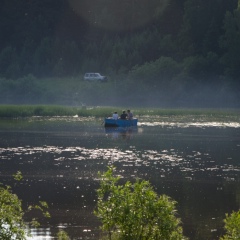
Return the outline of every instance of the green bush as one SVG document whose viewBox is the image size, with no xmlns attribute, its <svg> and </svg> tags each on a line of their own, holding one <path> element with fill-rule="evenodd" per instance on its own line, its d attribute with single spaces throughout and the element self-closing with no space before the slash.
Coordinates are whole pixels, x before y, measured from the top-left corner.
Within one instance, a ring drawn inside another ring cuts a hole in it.
<svg viewBox="0 0 240 240">
<path fill-rule="evenodd" d="M 165 84 L 169 81 L 174 77 L 180 73 L 180 68 L 178 63 L 173 59 L 169 57 L 160 57 L 160 58 L 153 62 L 148 62 L 140 66 L 135 66 L 132 70 L 129 75 L 131 79 L 138 80 L 142 80 L 143 82 L 152 83 L 157 83 L 161 84 L 165 83 Z"/>
<path fill-rule="evenodd" d="M 22 208 L 22 203 L 20 199 L 19 199 L 17 195 L 12 193 L 11 187 L 1 185 L 0 188 L 0 239 L 9 240 L 15 239 L 20 240 L 26 240 L 28 234 L 27 230 L 27 226 L 23 219 L 24 214 L 26 213 Z M 46 202 L 39 202 L 39 205 L 29 206 L 28 211 L 34 210 L 38 210 L 42 213 L 44 217 L 50 217 L 49 213 L 45 210 L 49 207 Z M 69 240 L 68 234 L 64 230 L 60 230 L 57 235 L 57 240 Z M 22 179 L 22 175 L 18 171 L 14 178 L 19 181 Z M 34 218 L 31 223 L 35 227 L 39 226 L 38 220 Z"/>
<path fill-rule="evenodd" d="M 57 239 L 60 240 L 70 240 L 70 239 L 67 233 L 63 230 L 59 230 L 59 231 L 57 235 Z"/>
<path fill-rule="evenodd" d="M 176 216 L 175 202 L 165 195 L 159 196 L 156 194 L 148 181 L 142 181 L 138 180 L 133 184 L 128 181 L 123 185 L 118 185 L 119 177 L 113 177 L 113 168 L 109 168 L 109 170 L 101 176 L 102 178 L 100 187 L 97 191 L 98 197 L 97 208 L 95 212 L 96 216 L 100 218 L 102 224 L 101 228 L 106 235 L 107 239 L 138 240 L 148 240 L 155 239 L 176 240 L 185 239 L 182 232 L 182 228 L 180 225 L 180 221 Z"/>
<path fill-rule="evenodd" d="M 240 238 L 240 211 L 236 212 L 231 213 L 233 214 L 226 214 L 226 218 L 224 220 L 225 225 L 224 227 L 226 231 L 226 233 L 222 238 L 221 236 L 220 240 L 234 240 L 232 239 L 239 240 Z"/>
<path fill-rule="evenodd" d="M 12 193 L 11 186 L 3 186 L 0 182 L 0 239 L 9 240 L 15 239 L 20 240 L 25 240 L 28 234 L 27 230 L 27 226 L 23 219 L 24 214 L 32 210 L 37 210 L 42 213 L 44 217 L 49 218 L 50 216 L 49 212 L 45 210 L 49 207 L 46 202 L 40 201 L 38 205 L 29 206 L 27 211 L 23 210 L 21 201 L 16 194 Z M 22 176 L 21 172 L 17 172 L 14 176 L 14 180 L 20 181 L 22 180 Z M 36 218 L 33 218 L 31 222 L 31 226 L 37 227 L 40 225 Z"/>
<path fill-rule="evenodd" d="M 25 233 L 26 226 L 23 220 L 23 217 L 24 213 L 21 205 L 21 201 L 19 200 L 18 196 L 12 193 L 10 187 L 5 187 L 1 186 L 0 189 L 0 239 L 10 240 L 11 239 L 20 239 L 18 240 L 26 239 L 26 231 Z"/>
</svg>

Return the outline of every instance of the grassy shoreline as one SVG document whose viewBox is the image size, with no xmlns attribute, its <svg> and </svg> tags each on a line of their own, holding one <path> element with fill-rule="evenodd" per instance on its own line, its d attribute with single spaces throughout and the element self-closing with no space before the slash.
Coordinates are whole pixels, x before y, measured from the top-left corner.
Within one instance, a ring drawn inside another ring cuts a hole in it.
<svg viewBox="0 0 240 240">
<path fill-rule="evenodd" d="M 82 106 L 76 107 L 69 106 L 51 105 L 0 105 L 0 118 L 16 118 L 27 117 L 40 116 L 44 117 L 53 116 L 77 116 L 87 117 L 91 116 L 96 117 L 104 117 L 111 116 L 114 111 L 122 112 L 123 108 L 117 107 L 86 107 Z M 168 117 L 189 116 L 195 116 L 200 118 L 202 116 L 218 119 L 222 119 L 230 117 L 240 121 L 240 109 L 176 109 L 168 108 L 170 109 L 152 108 L 132 108 L 131 110 L 133 111 L 135 116 L 164 116 Z"/>
</svg>

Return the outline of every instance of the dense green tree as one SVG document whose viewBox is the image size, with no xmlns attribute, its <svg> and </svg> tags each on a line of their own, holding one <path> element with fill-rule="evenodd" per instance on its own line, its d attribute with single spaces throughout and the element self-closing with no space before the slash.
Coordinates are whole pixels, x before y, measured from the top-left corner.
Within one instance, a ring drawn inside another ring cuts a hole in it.
<svg viewBox="0 0 240 240">
<path fill-rule="evenodd" d="M 48 38 L 43 38 L 40 44 L 35 51 L 33 59 L 35 68 L 34 70 L 34 74 L 37 76 L 43 77 L 48 76 L 51 74 L 52 56 L 52 49 L 53 45 L 50 39 Z"/>
<path fill-rule="evenodd" d="M 226 231 L 226 233 L 222 238 L 221 236 L 220 240 L 227 240 L 240 239 L 240 211 L 236 212 L 234 212 L 230 214 L 226 214 L 226 218 L 224 220 L 225 225 L 224 227 Z"/>
<path fill-rule="evenodd" d="M 153 86 L 158 86 L 165 87 L 170 83 L 174 76 L 180 73 L 180 67 L 178 63 L 176 61 L 169 57 L 162 57 L 157 60 L 153 62 L 145 63 L 144 65 L 140 66 L 135 66 L 132 70 L 130 74 L 130 78 L 135 80 L 139 82 L 153 84 Z"/>
<path fill-rule="evenodd" d="M 55 34 L 55 32 L 60 21 L 64 14 L 67 3 L 65 0 L 45 0 L 41 1 L 35 0 L 29 1 L 5 0 L 1 0 L 1 19 L 0 24 L 1 38 L 1 46 L 5 46 L 6 44 L 10 44 L 18 49 L 22 47 L 25 41 L 33 41 L 36 47 L 40 41 L 41 42 L 42 38 Z"/>
<path fill-rule="evenodd" d="M 56 40 L 53 45 L 53 53 L 52 59 L 53 57 L 54 66 L 52 74 L 55 76 L 73 76 L 79 73 L 80 71 L 82 60 L 82 54 L 77 44 L 73 41 L 67 41 L 62 42 L 58 40 Z"/>
<path fill-rule="evenodd" d="M 133 86 L 137 84 L 140 92 L 140 81 L 143 88 L 149 83 L 149 91 L 152 86 L 164 87 L 176 85 L 179 92 L 182 84 L 193 85 L 204 81 L 214 83 L 218 81 L 226 86 L 227 81 L 233 87 L 233 79 L 238 79 L 239 75 L 239 19 L 238 0 L 215 0 L 211 1 L 203 0 L 123 0 L 94 0 L 86 1 L 70 0 L 16 1 L 0 0 L 1 7 L 0 12 L 0 77 L 8 79 L 20 79 L 31 74 L 38 78 L 43 77 L 64 77 L 81 75 L 85 72 L 92 71 L 114 76 L 112 80 L 116 83 L 118 79 L 124 78 L 130 80 L 126 86 Z"/>
<path fill-rule="evenodd" d="M 226 11 L 233 11 L 237 6 L 237 0 L 232 1 L 220 0 L 215 0 L 211 1 L 205 0 L 185 0 L 185 9 L 183 18 L 184 20 L 180 33 L 179 37 L 181 46 L 184 54 L 192 55 L 205 53 L 209 51 L 218 51 L 218 40 L 219 36 L 222 32 L 222 22 Z"/>
<path fill-rule="evenodd" d="M 225 75 L 234 78 L 239 78 L 240 74 L 240 67 L 239 69 L 240 61 L 240 44 L 239 46 L 240 38 L 240 8 L 237 8 L 233 13 L 227 12 L 224 21 L 224 28 L 225 32 L 221 39 L 220 44 L 224 52 L 222 59 L 223 64 L 225 67 Z"/>
<path fill-rule="evenodd" d="M 10 187 L 6 187 L 0 186 L 0 238 L 8 240 L 13 239 L 17 239 L 22 240 L 26 239 L 26 234 L 25 230 L 26 226 L 23 220 L 23 217 L 24 213 L 22 207 L 21 202 L 17 196 L 17 195 L 13 194 L 11 191 Z"/>
<path fill-rule="evenodd" d="M 107 240 L 115 239 L 130 240 L 134 239 L 139 240 L 164 239 L 169 240 L 179 240 L 185 239 L 182 232 L 182 228 L 180 225 L 180 220 L 176 216 L 175 202 L 165 195 L 159 196 L 155 193 L 149 182 L 137 180 L 133 183 L 127 182 L 123 185 L 118 185 L 119 177 L 113 177 L 113 169 L 110 169 L 101 176 L 102 180 L 101 185 L 97 192 L 98 196 L 97 209 L 95 213 L 100 219 L 102 223 L 102 229 L 107 235 Z"/>
<path fill-rule="evenodd" d="M 210 52 L 209 52 L 206 57 L 205 57 L 201 55 L 190 56 L 184 59 L 183 63 L 183 67 L 182 69 L 185 76 L 202 81 L 202 82 L 211 80 L 212 82 L 220 73 L 221 75 L 221 66 L 219 62 L 219 59 L 216 53 Z"/>
<path fill-rule="evenodd" d="M 23 215 L 27 212 L 22 209 L 22 202 L 17 195 L 13 193 L 10 186 L 5 186 L 0 183 L 0 239 L 9 240 L 14 239 L 23 240 L 27 239 L 27 226 L 23 219 Z M 38 205 L 30 206 L 28 207 L 28 211 L 35 210 L 39 210 L 46 218 L 51 217 L 47 210 L 48 206 L 46 202 L 40 201 Z M 18 171 L 14 176 L 14 180 L 21 181 L 22 179 L 22 174 Z M 30 223 L 34 226 L 40 226 L 36 218 L 35 217 Z"/>
<path fill-rule="evenodd" d="M 10 78 L 14 78 L 20 75 L 20 68 L 17 54 L 16 49 L 10 46 L 9 46 L 5 48 L 0 53 L 0 76 L 2 76 Z"/>
</svg>

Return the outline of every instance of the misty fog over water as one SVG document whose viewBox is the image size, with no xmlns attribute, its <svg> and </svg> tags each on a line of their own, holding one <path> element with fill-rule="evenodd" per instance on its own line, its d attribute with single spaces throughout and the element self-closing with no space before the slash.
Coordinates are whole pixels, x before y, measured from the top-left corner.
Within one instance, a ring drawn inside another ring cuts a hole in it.
<svg viewBox="0 0 240 240">
<path fill-rule="evenodd" d="M 36 104 L 78 106 L 114 106 L 145 107 L 152 108 L 154 107 L 165 108 L 239 108 L 240 101 L 238 87 L 233 87 L 221 86 L 221 83 L 207 84 L 203 84 L 199 83 L 198 86 L 178 85 L 174 84 L 170 87 L 160 83 L 156 88 L 153 84 L 149 83 L 147 77 L 145 84 L 129 82 L 126 77 L 120 78 L 116 84 L 111 77 L 108 83 L 88 82 L 84 82 L 80 77 L 70 80 L 66 79 L 66 84 L 60 79 L 52 79 L 50 87 L 47 87 L 48 84 L 45 79 L 39 82 L 35 79 L 27 81 L 26 89 L 23 90 L 25 80 L 17 80 L 9 84 L 9 89 L 4 92 L 0 97 L 0 104 L 28 104 L 26 105 Z M 10 89 L 15 83 L 19 84 L 14 89 Z"/>
</svg>

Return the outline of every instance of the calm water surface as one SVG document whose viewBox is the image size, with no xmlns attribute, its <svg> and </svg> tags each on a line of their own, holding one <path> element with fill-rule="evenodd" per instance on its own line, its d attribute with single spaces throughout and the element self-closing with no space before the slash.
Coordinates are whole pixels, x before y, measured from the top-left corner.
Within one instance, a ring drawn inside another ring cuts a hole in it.
<svg viewBox="0 0 240 240">
<path fill-rule="evenodd" d="M 105 129 L 101 124 L 101 120 L 77 118 L 33 118 L 22 120 L 0 120 L 0 182 L 11 185 L 13 189 L 23 201 L 24 206 L 43 200 L 48 202 L 51 219 L 42 220 L 42 229 L 31 229 L 33 237 L 28 239 L 53 239 L 59 229 L 63 229 L 70 235 L 71 239 L 99 239 L 99 222 L 93 213 L 96 203 L 96 190 L 99 186 L 97 171 L 105 171 L 109 165 L 114 165 L 116 169 L 116 174 L 121 175 L 124 181 L 138 177 L 149 180 L 159 194 L 166 194 L 176 200 L 178 213 L 181 219 L 185 235 L 191 239 L 206 240 L 218 239 L 223 233 L 223 221 L 225 214 L 240 209 L 240 124 L 236 122 L 218 122 L 174 121 L 165 121 L 161 119 L 142 119 L 137 128 L 129 129 Z M 13 182 L 12 175 L 20 170 L 25 178 L 19 183 Z M 30 219 L 32 215 L 27 215 L 26 220 Z"/>
</svg>

